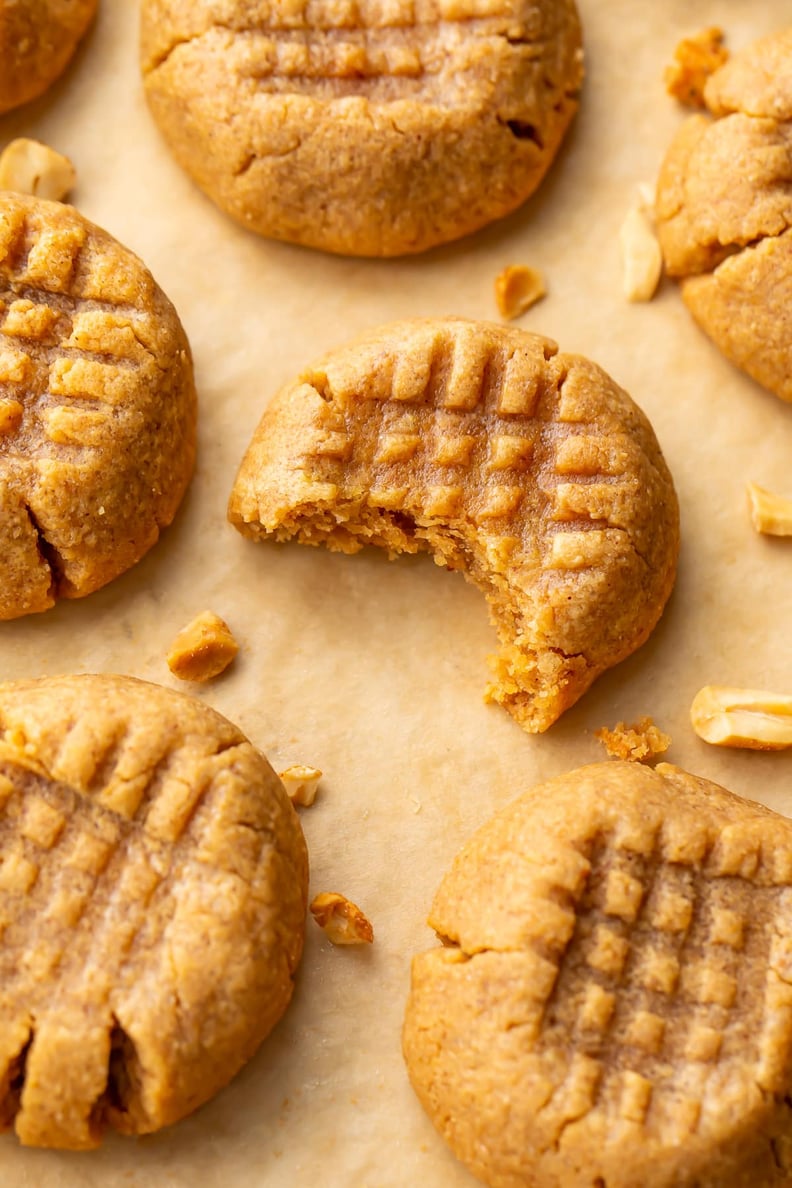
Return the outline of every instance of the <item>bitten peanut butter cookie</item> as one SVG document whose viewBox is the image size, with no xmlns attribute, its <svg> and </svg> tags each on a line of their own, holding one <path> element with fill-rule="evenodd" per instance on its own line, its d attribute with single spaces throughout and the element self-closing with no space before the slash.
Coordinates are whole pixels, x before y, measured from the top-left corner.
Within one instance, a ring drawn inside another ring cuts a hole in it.
<svg viewBox="0 0 792 1188">
<path fill-rule="evenodd" d="M 142 66 L 149 105 L 178 162 L 217 204 L 245 226 L 261 234 L 347 255 L 388 256 L 420 251 L 471 232 L 517 208 L 539 186 L 575 112 L 583 73 L 580 26 L 574 0 L 274 0 L 143 0 Z"/>
<path fill-rule="evenodd" d="M 75 598 L 91 593 L 132 566 L 157 540 L 161 529 L 173 520 L 194 465 L 196 402 L 189 345 L 175 311 L 140 260 L 70 207 L 7 193 L 0 195 L 0 620 L 52 607 L 58 597 Z"/>
<path fill-rule="evenodd" d="M 532 790 L 483 827 L 463 849 L 437 892 L 429 921 L 445 944 L 414 959 L 403 1039 L 410 1080 L 434 1124 L 462 1161 L 491 1188 L 763 1188 L 790 1184 L 792 1152 L 792 822 L 667 764 L 652 771 L 639 765 L 613 762 L 588 766 Z"/>
<path fill-rule="evenodd" d="M 131 1135 L 151 1132 L 185 1117 L 223 1087 L 249 1059 L 286 1009 L 303 943 L 307 888 L 307 854 L 296 814 L 269 763 L 230 722 L 195 700 L 127 677 L 77 676 L 0 685 L 0 979 L 0 1124 L 27 1145 L 75 1149 L 95 1147 L 108 1127 Z"/>
<path fill-rule="evenodd" d="M 792 170 L 792 28 L 760 40 L 732 58 L 708 79 L 703 93 L 710 115 L 693 116 L 685 123 L 672 144 L 661 171 L 657 194 L 658 228 L 668 273 L 682 281 L 682 296 L 697 322 L 731 361 L 783 400 L 792 401 L 792 208 L 790 193 Z"/>
<path fill-rule="evenodd" d="M 430 551 L 439 565 L 459 570 L 485 593 L 501 644 L 490 694 L 529 731 L 542 731 L 581 696 L 599 674 L 634 651 L 655 627 L 674 581 L 678 543 L 678 509 L 672 482 L 649 422 L 630 398 L 595 363 L 561 353 L 549 339 L 492 324 L 447 319 L 406 321 L 379 328 L 319 361 L 278 393 L 262 419 L 238 474 L 229 505 L 229 518 L 247 537 L 297 541 L 353 554 L 369 543 L 395 554 Z"/>
<path fill-rule="evenodd" d="M 44 92 L 64 71 L 93 18 L 97 7 L 97 0 L 0 0 L 0 113 L 34 99 Z"/>
</svg>

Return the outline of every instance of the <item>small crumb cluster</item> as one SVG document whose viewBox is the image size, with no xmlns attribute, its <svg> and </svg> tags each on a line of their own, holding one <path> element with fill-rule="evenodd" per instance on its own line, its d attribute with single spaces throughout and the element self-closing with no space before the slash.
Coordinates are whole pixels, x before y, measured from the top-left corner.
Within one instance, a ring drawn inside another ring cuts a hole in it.
<svg viewBox="0 0 792 1188">
<path fill-rule="evenodd" d="M 713 745 L 755 750 L 772 751 L 784 750 L 792 747 L 792 696 L 765 691 L 719 686 L 706 686 L 699 691 L 691 706 L 691 721 L 696 734 L 705 741 Z"/>
<path fill-rule="evenodd" d="M 61 202 L 76 184 L 76 172 L 73 164 L 68 158 L 42 143 L 29 138 L 19 138 L 10 142 L 0 155 L 0 190 L 9 190 L 35 197 Z"/>
<path fill-rule="evenodd" d="M 178 679 L 195 682 L 205 682 L 219 675 L 227 669 L 238 653 L 239 647 L 230 629 L 223 619 L 212 612 L 206 611 L 199 615 L 178 633 L 166 657 L 169 669 Z"/>
<path fill-rule="evenodd" d="M 631 726 L 619 721 L 613 729 L 603 727 L 595 731 L 595 737 L 603 743 L 608 754 L 615 758 L 635 762 L 649 761 L 667 751 L 671 744 L 671 738 L 657 727 L 650 716 L 644 716 Z"/>
<path fill-rule="evenodd" d="M 724 34 L 720 28 L 710 27 L 689 38 L 684 39 L 677 45 L 672 63 L 665 70 L 665 83 L 668 94 L 684 105 L 701 109 L 705 108 L 704 88 L 710 76 L 729 59 L 729 51 L 723 46 Z"/>
<path fill-rule="evenodd" d="M 340 893 L 332 892 L 325 892 L 316 895 L 310 905 L 310 910 L 316 922 L 334 945 L 356 945 L 373 943 L 374 937 L 373 926 L 361 909 Z"/>
</svg>

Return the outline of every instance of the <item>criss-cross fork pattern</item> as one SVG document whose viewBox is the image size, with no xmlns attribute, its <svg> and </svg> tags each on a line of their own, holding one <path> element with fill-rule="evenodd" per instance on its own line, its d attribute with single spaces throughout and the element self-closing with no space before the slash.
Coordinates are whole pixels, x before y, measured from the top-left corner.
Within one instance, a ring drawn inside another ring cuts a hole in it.
<svg viewBox="0 0 792 1188">
<path fill-rule="evenodd" d="M 19 460 L 14 442 L 25 429 L 25 459 L 48 457 L 53 446 L 93 447 L 102 443 L 113 417 L 129 398 L 130 384 L 143 378 L 129 373 L 149 370 L 156 375 L 154 318 L 139 308 L 142 277 L 130 275 L 128 254 L 110 240 L 99 250 L 86 251 L 89 231 L 81 224 L 31 227 L 23 209 L 7 208 L 0 219 L 0 455 Z"/>
<path fill-rule="evenodd" d="M 493 538 L 502 556 L 520 549 L 550 569 L 582 569 L 601 565 L 610 549 L 623 547 L 628 516 L 646 461 L 635 441 L 595 422 L 556 360 L 553 345 L 536 338 L 528 348 L 506 340 L 498 346 L 476 334 L 476 327 L 450 325 L 417 333 L 391 350 L 378 345 L 359 352 L 354 366 L 306 374 L 305 380 L 326 396 L 316 415 L 316 433 L 303 453 L 313 483 L 310 498 L 334 500 L 342 490 L 366 488 L 370 505 L 395 513 L 417 504 L 426 518 L 450 519 L 466 516 Z M 375 434 L 368 425 L 373 418 L 377 422 Z M 536 536 L 543 538 L 536 557 Z"/>
<path fill-rule="evenodd" d="M 560 1047 L 571 1051 L 567 1075 L 563 1083 L 549 1086 L 540 1121 L 558 1129 L 596 1109 L 641 1126 L 651 1120 L 674 1141 L 696 1131 L 707 1108 L 719 1108 L 717 1087 L 709 1094 L 710 1081 L 728 1076 L 728 1067 L 751 1072 L 760 1087 L 770 1093 L 782 1091 L 783 1072 L 792 1032 L 792 894 L 784 888 L 751 879 L 761 856 L 747 853 L 739 868 L 703 873 L 693 867 L 703 856 L 690 853 L 670 861 L 661 843 L 643 837 L 619 842 L 609 834 L 581 848 L 580 865 L 572 864 L 568 885 L 554 888 L 555 937 L 568 940 L 557 963 L 544 956 L 546 1000 L 535 1016 L 532 1031 L 536 1053 Z M 574 892 L 582 866 L 590 864 L 581 899 Z"/>
</svg>

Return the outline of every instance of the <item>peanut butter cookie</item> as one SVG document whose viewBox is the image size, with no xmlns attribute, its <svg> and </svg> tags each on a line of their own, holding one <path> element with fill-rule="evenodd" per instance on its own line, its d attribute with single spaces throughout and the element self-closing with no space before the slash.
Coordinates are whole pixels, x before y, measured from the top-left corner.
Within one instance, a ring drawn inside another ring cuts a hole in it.
<svg viewBox="0 0 792 1188">
<path fill-rule="evenodd" d="M 0 620 L 52 607 L 57 597 L 76 598 L 90 593 L 131 567 L 154 543 L 176 513 L 194 465 L 196 404 L 189 344 L 174 309 L 139 259 L 73 209 L 44 200 L 0 193 Z"/>
<path fill-rule="evenodd" d="M 789 1184 L 792 1168 L 792 823 L 676 767 L 609 762 L 580 769 L 525 794 L 480 830 L 463 849 L 439 888 L 429 920 L 445 945 L 415 958 L 403 1040 L 410 1080 L 432 1121 L 460 1159 L 491 1188 L 762 1188 Z"/>
<path fill-rule="evenodd" d="M 694 116 L 685 123 L 672 144 L 661 171 L 657 194 L 658 228 L 668 273 L 680 279 L 683 297 L 694 318 L 731 361 L 783 400 L 792 401 L 792 202 L 789 195 L 792 176 L 792 28 L 760 40 L 732 58 L 708 79 L 703 94 L 710 114 Z"/>
<path fill-rule="evenodd" d="M 97 0 L 0 0 L 0 113 L 27 102 L 41 95 L 64 71 L 93 18 L 97 7 Z"/>
<path fill-rule="evenodd" d="M 228 517 L 247 537 L 297 541 L 353 554 L 369 543 L 395 554 L 430 551 L 438 564 L 459 570 L 485 593 L 501 644 L 489 697 L 503 704 L 528 731 L 542 731 L 581 696 L 599 674 L 631 653 L 647 638 L 659 618 L 674 581 L 678 543 L 678 509 L 672 481 L 649 422 L 625 392 L 589 360 L 561 354 L 549 339 L 492 324 L 447 319 L 406 321 L 379 328 L 319 361 L 277 394 L 260 423 L 235 481 Z"/>
<path fill-rule="evenodd" d="M 144 0 L 142 15 L 142 66 L 149 105 L 178 162 L 217 204 L 245 226 L 261 234 L 347 255 L 388 256 L 420 251 L 471 232 L 519 207 L 540 184 L 575 112 L 582 75 L 581 31 L 574 0 L 301 0 L 276 0 L 267 6 L 254 0 Z"/>
<path fill-rule="evenodd" d="M 286 1009 L 303 943 L 307 887 L 307 857 L 300 825 L 280 782 L 265 759 L 230 722 L 195 700 L 142 682 L 114 676 L 77 676 L 0 685 L 0 873 L 2 1001 L 0 1005 L 0 1122 L 26 1145 L 75 1149 L 95 1147 L 108 1127 L 131 1135 L 151 1132 L 184 1117 L 222 1088 L 248 1060 Z"/>
</svg>

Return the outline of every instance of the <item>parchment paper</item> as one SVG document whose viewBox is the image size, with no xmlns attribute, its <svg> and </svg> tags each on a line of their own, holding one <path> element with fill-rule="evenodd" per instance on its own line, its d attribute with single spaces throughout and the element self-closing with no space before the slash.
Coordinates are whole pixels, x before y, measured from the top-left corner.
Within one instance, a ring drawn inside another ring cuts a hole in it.
<svg viewBox="0 0 792 1188">
<path fill-rule="evenodd" d="M 0 627 L 0 675 L 5 679 L 78 671 L 121 671 L 176 687 L 163 661 L 171 637 L 195 614 L 209 607 L 228 619 L 243 648 L 229 674 L 199 694 L 241 726 L 279 769 L 293 760 L 315 764 L 326 773 L 319 801 L 301 814 L 312 857 L 312 891 L 340 890 L 364 907 L 375 926 L 376 944 L 366 951 L 334 949 L 309 920 L 307 948 L 293 1005 L 273 1036 L 227 1091 L 185 1123 L 143 1141 L 109 1139 L 99 1153 L 72 1155 L 22 1150 L 11 1136 L 0 1139 L 0 1186 L 12 1188 L 399 1188 L 407 1184 L 462 1188 L 475 1182 L 446 1150 L 411 1093 L 400 1054 L 400 1028 L 412 954 L 435 943 L 424 921 L 436 884 L 463 841 L 498 807 L 540 779 L 604 757 L 592 730 L 649 712 L 673 737 L 672 762 L 792 814 L 792 756 L 718 751 L 697 740 L 688 723 L 689 703 L 700 686 L 715 682 L 792 690 L 790 627 L 792 543 L 759 538 L 750 526 L 743 489 L 750 478 L 792 495 L 792 410 L 732 369 L 694 326 L 671 283 L 649 306 L 629 306 L 622 297 L 617 232 L 639 182 L 654 180 L 662 154 L 683 113 L 664 93 L 661 72 L 680 36 L 721 23 L 733 48 L 786 23 L 787 0 L 579 0 L 586 33 L 588 75 L 581 114 L 545 186 L 520 213 L 472 238 L 415 259 L 379 263 L 341 259 L 257 239 L 236 227 L 203 197 L 174 165 L 145 108 L 137 68 L 137 5 L 130 0 L 103 0 L 99 21 L 66 77 L 41 102 L 0 119 L 0 144 L 18 134 L 38 137 L 74 158 L 80 178 L 75 203 L 144 258 L 179 310 L 193 344 L 200 398 L 200 453 L 196 476 L 177 521 L 138 568 L 90 598 Z M 278 386 L 319 353 L 371 325 L 403 316 L 452 313 L 495 319 L 492 282 L 503 265 L 525 262 L 545 272 L 550 293 L 521 323 L 601 362 L 651 417 L 677 484 L 684 521 L 678 586 L 661 625 L 640 652 L 606 676 L 546 736 L 528 737 L 504 712 L 481 701 L 494 640 L 481 595 L 425 558 L 389 563 L 378 553 L 349 558 L 294 546 L 262 546 L 243 540 L 225 521 L 225 505 L 239 460 L 263 409 Z"/>
</svg>

